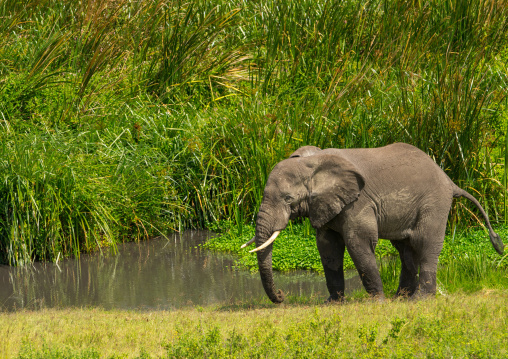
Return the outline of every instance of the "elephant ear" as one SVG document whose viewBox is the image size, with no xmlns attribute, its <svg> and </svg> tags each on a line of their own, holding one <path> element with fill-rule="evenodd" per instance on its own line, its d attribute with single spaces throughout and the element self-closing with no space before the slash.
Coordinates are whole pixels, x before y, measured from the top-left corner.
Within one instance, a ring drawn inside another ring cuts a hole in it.
<svg viewBox="0 0 508 359">
<path fill-rule="evenodd" d="M 333 154 L 317 155 L 312 157 L 318 160 L 310 180 L 309 218 L 313 227 L 318 228 L 323 226 L 341 212 L 344 207 L 349 204 L 358 199 L 365 184 L 364 178 L 356 166 L 351 162 L 342 156 Z"/>
<path fill-rule="evenodd" d="M 317 153 L 322 150 L 318 147 L 314 146 L 304 146 L 302 147 L 301 147 L 291 154 L 289 158 L 302 157 L 306 157 L 311 156 Z"/>
</svg>

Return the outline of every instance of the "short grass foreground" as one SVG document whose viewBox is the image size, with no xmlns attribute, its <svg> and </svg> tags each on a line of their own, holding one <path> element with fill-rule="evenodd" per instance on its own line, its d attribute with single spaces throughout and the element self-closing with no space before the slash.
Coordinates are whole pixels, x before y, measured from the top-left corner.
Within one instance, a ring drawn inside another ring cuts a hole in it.
<svg viewBox="0 0 508 359">
<path fill-rule="evenodd" d="M 172 311 L 147 312 L 137 311 L 106 311 L 99 309 L 72 309 L 31 312 L 4 313 L 0 315 L 0 358 L 159 358 L 252 358 L 386 357 L 403 358 L 423 357 L 444 358 L 507 358 L 508 351 L 508 291 L 484 291 L 473 295 L 440 296 L 436 299 L 415 301 L 389 300 L 380 303 L 369 300 L 357 300 L 338 305 L 317 305 L 317 298 L 307 298 L 305 305 L 293 298 L 278 306 L 265 302 Z"/>
</svg>

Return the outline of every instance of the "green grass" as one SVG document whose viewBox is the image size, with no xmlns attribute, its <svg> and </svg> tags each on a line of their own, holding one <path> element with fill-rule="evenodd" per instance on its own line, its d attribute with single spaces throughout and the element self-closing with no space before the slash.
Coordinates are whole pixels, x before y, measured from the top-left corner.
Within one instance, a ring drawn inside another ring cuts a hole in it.
<svg viewBox="0 0 508 359">
<path fill-rule="evenodd" d="M 438 296 L 435 300 L 409 301 L 403 300 L 379 302 L 368 300 L 352 300 L 340 305 L 323 305 L 310 298 L 298 303 L 292 301 L 276 306 L 266 301 L 246 303 L 234 306 L 199 307 L 169 312 L 159 311 L 106 311 L 99 309 L 77 309 L 30 311 L 0 314 L 0 357 L 5 358 L 183 358 L 196 357 L 227 358 L 278 357 L 284 358 L 305 357 L 359 357 L 364 358 L 451 357 L 504 358 L 508 353 L 506 291 L 486 291 L 473 295 Z"/>
<path fill-rule="evenodd" d="M 160 232 L 202 227 L 219 220 L 230 220 L 240 226 L 252 223 L 261 200 L 264 184 L 273 165 L 304 144 L 326 147 L 372 147 L 400 141 L 412 143 L 428 153 L 459 185 L 478 196 L 494 222 L 506 222 L 505 180 L 507 112 L 508 8 L 504 1 L 439 1 L 415 4 L 402 1 L 353 1 L 339 3 L 321 0 L 207 1 L 78 1 L 62 2 L 54 0 L 16 2 L 0 0 L 0 224 L 0 262 L 17 265 L 111 247 L 123 240 L 150 237 Z M 471 225 L 469 209 L 459 202 L 452 209 L 451 224 Z"/>
</svg>

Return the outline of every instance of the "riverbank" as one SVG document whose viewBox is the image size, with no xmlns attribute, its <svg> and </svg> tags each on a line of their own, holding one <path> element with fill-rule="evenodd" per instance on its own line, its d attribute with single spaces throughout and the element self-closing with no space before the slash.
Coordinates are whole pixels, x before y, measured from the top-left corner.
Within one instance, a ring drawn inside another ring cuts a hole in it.
<svg viewBox="0 0 508 359">
<path fill-rule="evenodd" d="M 124 358 L 191 357 L 232 358 L 273 357 L 287 358 L 302 357 L 449 357 L 502 358 L 508 356 L 508 291 L 484 291 L 471 295 L 457 294 L 418 301 L 390 300 L 380 303 L 369 300 L 352 300 L 340 305 L 320 305 L 315 298 L 289 298 L 283 305 L 274 305 L 265 301 L 257 303 L 247 302 L 232 306 L 197 307 L 178 311 L 105 311 L 97 308 L 27 311 L 0 314 L 0 358 Z"/>
</svg>

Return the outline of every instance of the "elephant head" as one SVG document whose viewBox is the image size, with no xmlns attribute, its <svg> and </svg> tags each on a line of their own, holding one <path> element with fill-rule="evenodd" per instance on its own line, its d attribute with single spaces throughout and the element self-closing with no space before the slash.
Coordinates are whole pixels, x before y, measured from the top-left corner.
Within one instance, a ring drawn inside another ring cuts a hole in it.
<svg viewBox="0 0 508 359">
<path fill-rule="evenodd" d="M 277 236 L 287 225 L 289 220 L 299 217 L 308 217 L 314 228 L 320 228 L 339 214 L 344 207 L 358 198 L 364 186 L 364 178 L 356 166 L 343 157 L 312 146 L 307 146 L 299 149 L 289 158 L 278 163 L 268 177 L 256 222 L 256 230 L 254 238 L 243 246 L 256 242 L 257 248 L 250 252 L 257 251 L 258 266 L 264 289 L 272 302 L 279 303 L 285 299 L 282 291 L 276 292 L 273 279 L 272 262 L 272 254 L 273 242 Z"/>
<path fill-rule="evenodd" d="M 307 157 L 315 154 L 322 150 L 318 147 L 314 146 L 305 146 L 301 147 L 291 154 L 289 158 L 303 157 Z"/>
</svg>

